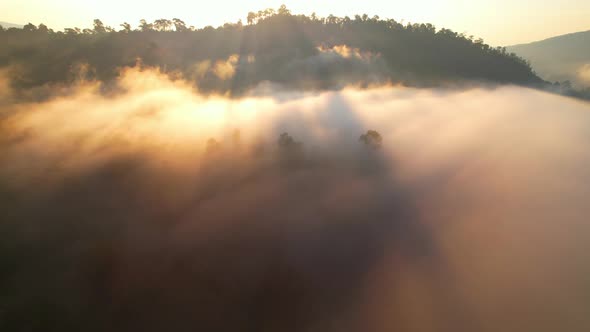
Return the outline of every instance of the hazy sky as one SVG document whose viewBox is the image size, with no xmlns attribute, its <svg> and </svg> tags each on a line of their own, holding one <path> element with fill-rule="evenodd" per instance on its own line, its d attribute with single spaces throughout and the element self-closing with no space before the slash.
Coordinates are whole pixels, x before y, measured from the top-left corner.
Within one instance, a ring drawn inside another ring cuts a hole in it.
<svg viewBox="0 0 590 332">
<path fill-rule="evenodd" d="M 60 30 L 66 27 L 89 27 L 94 18 L 100 18 L 104 23 L 118 28 L 119 24 L 126 21 L 135 26 L 142 17 L 149 21 L 159 18 L 172 18 L 177 17 L 192 25 L 199 27 L 210 25 L 217 26 L 229 21 L 245 20 L 247 12 L 271 7 L 275 8 L 284 3 L 295 13 L 309 14 L 315 11 L 320 16 L 331 14 L 342 16 L 366 13 L 372 16 L 376 14 L 381 17 L 414 22 L 430 22 L 439 27 L 444 27 L 483 38 L 492 45 L 507 45 L 533 41 L 571 32 L 590 30 L 590 1 L 586 0 L 407 0 L 322 1 L 314 0 L 256 0 L 252 1 L 236 0 L 205 1 L 175 0 L 156 1 L 138 0 L 103 0 L 99 1 L 79 0 L 1 0 L 0 5 L 0 21 L 22 24 L 29 22 L 37 24 L 42 22 L 54 29 Z"/>
</svg>

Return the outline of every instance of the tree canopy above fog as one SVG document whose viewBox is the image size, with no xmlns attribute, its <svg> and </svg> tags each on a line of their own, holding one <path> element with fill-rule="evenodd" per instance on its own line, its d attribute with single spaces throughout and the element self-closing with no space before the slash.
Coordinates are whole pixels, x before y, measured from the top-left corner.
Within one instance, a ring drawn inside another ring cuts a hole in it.
<svg viewBox="0 0 590 332">
<path fill-rule="evenodd" d="M 388 82 L 412 85 L 436 85 L 461 81 L 478 81 L 535 85 L 543 82 L 533 71 L 526 61 L 502 48 L 491 47 L 481 40 L 446 29 L 437 29 L 431 24 L 402 24 L 394 20 L 358 15 L 351 17 L 293 15 L 284 5 L 277 10 L 269 9 L 248 13 L 246 22 L 228 23 L 216 28 L 210 26 L 200 29 L 188 26 L 180 19 L 158 19 L 153 22 L 141 21 L 135 30 L 126 21 L 116 29 L 105 25 L 98 19 L 93 22 L 93 29 L 70 28 L 56 32 L 42 24 L 38 26 L 28 24 L 22 29 L 0 29 L 0 67 L 12 67 L 17 73 L 11 81 L 16 88 L 33 87 L 51 83 L 66 83 L 80 78 L 79 68 L 87 68 L 83 73 L 84 78 L 109 81 L 117 77 L 120 68 L 137 64 L 139 59 L 143 65 L 157 67 L 166 72 L 180 74 L 185 78 L 196 82 L 202 90 L 239 93 L 268 81 L 299 88 L 333 88 L 348 84 L 363 85 Z"/>
</svg>

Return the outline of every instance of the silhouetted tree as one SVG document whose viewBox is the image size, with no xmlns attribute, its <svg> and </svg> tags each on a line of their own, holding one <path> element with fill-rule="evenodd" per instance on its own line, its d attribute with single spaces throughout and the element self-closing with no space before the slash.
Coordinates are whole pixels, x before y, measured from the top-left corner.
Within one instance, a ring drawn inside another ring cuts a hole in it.
<svg viewBox="0 0 590 332">
<path fill-rule="evenodd" d="M 290 10 L 286 7 L 287 6 L 283 4 L 279 7 L 278 12 L 278 14 L 281 15 L 289 15 L 291 14 Z"/>
<path fill-rule="evenodd" d="M 281 134 L 277 142 L 278 143 L 280 160 L 283 166 L 292 167 L 300 165 L 303 160 L 303 144 L 294 140 L 287 132 Z"/>
<path fill-rule="evenodd" d="M 175 31 L 181 32 L 186 31 L 188 30 L 186 26 L 185 22 L 177 18 L 174 18 L 172 21 L 175 28 Z"/>
<path fill-rule="evenodd" d="M 37 30 L 40 33 L 49 33 L 50 31 L 50 30 L 46 25 L 41 23 L 38 27 Z"/>
<path fill-rule="evenodd" d="M 206 148 L 206 152 L 207 154 L 211 154 L 219 152 L 221 149 L 221 145 L 218 141 L 213 138 L 211 138 L 207 141 Z"/>
<path fill-rule="evenodd" d="M 36 31 L 37 29 L 37 28 L 34 24 L 30 23 L 26 24 L 23 28 L 23 31 L 32 32 L 32 31 Z"/>
<path fill-rule="evenodd" d="M 153 24 L 149 23 L 144 19 L 141 19 L 140 21 L 139 30 L 143 32 L 152 31 L 153 29 Z"/>
<path fill-rule="evenodd" d="M 95 19 L 93 23 L 93 31 L 96 33 L 104 33 L 106 32 L 106 28 L 104 26 L 103 22 L 100 20 L 99 19 Z"/>
<path fill-rule="evenodd" d="M 128 33 L 131 32 L 131 25 L 129 23 L 125 22 L 119 25 L 123 28 L 121 31 L 122 32 Z"/>
<path fill-rule="evenodd" d="M 161 32 L 168 31 L 169 31 L 173 24 L 172 21 L 171 21 L 167 19 L 159 19 L 155 21 L 154 22 L 153 27 L 158 31 L 163 31 Z"/>
<path fill-rule="evenodd" d="M 249 12 L 247 16 L 247 23 L 248 25 L 252 25 L 255 21 L 256 17 L 256 14 L 253 12 Z"/>
<path fill-rule="evenodd" d="M 277 143 L 280 148 L 290 148 L 298 144 L 288 133 L 285 132 L 280 135 Z"/>
<path fill-rule="evenodd" d="M 381 148 L 382 144 L 382 138 L 380 134 L 377 131 L 373 130 L 368 130 L 366 134 L 364 134 L 359 137 L 359 141 L 366 145 L 368 147 L 373 149 L 377 149 Z"/>
<path fill-rule="evenodd" d="M 67 35 L 76 35 L 81 33 L 80 29 L 78 28 L 65 28 L 64 31 Z"/>
</svg>

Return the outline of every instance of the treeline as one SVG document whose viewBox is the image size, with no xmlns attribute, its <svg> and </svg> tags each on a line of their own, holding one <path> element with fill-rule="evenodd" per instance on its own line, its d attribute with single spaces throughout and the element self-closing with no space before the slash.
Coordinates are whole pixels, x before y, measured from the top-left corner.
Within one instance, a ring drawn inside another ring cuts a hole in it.
<svg viewBox="0 0 590 332">
<path fill-rule="evenodd" d="M 85 78 L 109 81 L 117 77 L 120 67 L 134 66 L 140 58 L 145 66 L 157 67 L 166 72 L 182 73 L 185 78 L 197 81 L 202 90 L 239 93 L 266 81 L 304 88 L 330 88 L 348 84 L 368 84 L 378 82 L 388 82 L 412 85 L 438 85 L 442 83 L 472 80 L 527 85 L 543 84 L 542 80 L 534 73 L 528 62 L 503 48 L 491 47 L 481 40 L 446 29 L 437 29 L 431 24 L 402 24 L 392 19 L 382 19 L 377 16 L 359 15 L 351 17 L 293 15 L 284 5 L 277 10 L 271 9 L 248 13 L 246 22 L 228 23 L 216 28 L 209 26 L 197 30 L 180 19 L 160 19 L 153 22 L 141 21 L 137 29 L 133 29 L 129 23 L 123 23 L 117 30 L 95 19 L 93 29 L 68 28 L 63 31 L 54 31 L 43 25 L 28 24 L 21 29 L 0 29 L 0 66 L 17 68 L 12 83 L 17 88 L 40 86 L 49 83 L 67 83 L 80 77 L 79 67 L 89 68 L 83 74 Z M 215 70 L 206 70 L 222 62 L 227 63 L 228 75 L 218 75 Z M 345 45 L 346 52 L 336 48 Z"/>
</svg>

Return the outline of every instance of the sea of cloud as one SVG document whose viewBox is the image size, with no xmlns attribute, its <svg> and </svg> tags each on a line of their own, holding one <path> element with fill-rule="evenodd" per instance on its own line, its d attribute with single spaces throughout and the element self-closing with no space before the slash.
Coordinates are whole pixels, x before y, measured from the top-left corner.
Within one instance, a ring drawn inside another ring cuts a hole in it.
<svg viewBox="0 0 590 332">
<path fill-rule="evenodd" d="M 337 91 L 291 91 L 268 83 L 239 98 L 199 93 L 198 87 L 150 68 L 124 69 L 113 90 L 93 81 L 81 81 L 65 89 L 46 87 L 44 101 L 22 99 L 0 78 L 0 208 L 2 212 L 0 268 L 0 325 L 17 331 L 20 327 L 71 330 L 278 331 L 584 331 L 590 328 L 587 261 L 590 207 L 590 103 L 520 87 L 473 86 L 461 89 L 417 89 L 386 85 L 363 89 L 347 87 Z M 358 137 L 369 130 L 377 130 L 384 140 L 380 149 L 364 146 Z M 218 75 L 229 75 L 235 58 L 211 67 Z M 277 139 L 286 132 L 299 144 L 281 145 Z M 332 50 L 343 54 L 361 57 L 353 50 Z"/>
</svg>

